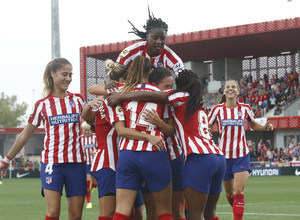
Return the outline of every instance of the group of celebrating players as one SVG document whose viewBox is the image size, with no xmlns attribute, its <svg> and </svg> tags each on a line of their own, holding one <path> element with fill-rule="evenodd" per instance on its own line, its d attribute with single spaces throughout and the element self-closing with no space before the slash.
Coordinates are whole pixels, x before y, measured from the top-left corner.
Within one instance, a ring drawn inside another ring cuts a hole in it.
<svg viewBox="0 0 300 220">
<path fill-rule="evenodd" d="M 41 154 L 41 171 L 42 193 L 46 202 L 46 220 L 59 220 L 62 190 L 64 185 L 68 204 L 68 216 L 70 220 L 81 219 L 86 194 L 90 195 L 91 188 L 98 187 L 99 207 L 99 220 L 122 220 L 143 218 L 142 208 L 145 203 L 147 219 L 152 220 L 186 219 L 184 210 L 187 204 L 190 220 L 217 220 L 216 208 L 223 183 L 228 201 L 232 207 L 234 220 L 243 219 L 244 207 L 244 189 L 250 170 L 249 150 L 243 126 L 246 119 L 253 130 L 272 130 L 272 125 L 268 122 L 263 126 L 255 122 L 255 117 L 249 105 L 235 101 L 240 91 L 238 83 L 232 79 L 225 82 L 224 96 L 208 115 L 205 109 L 200 78 L 198 74 L 183 67 L 183 63 L 177 54 L 165 45 L 167 37 L 168 25 L 160 19 L 155 18 L 149 11 L 149 17 L 142 33 L 133 26 L 133 32 L 143 40 L 124 49 L 115 61 L 106 60 L 107 73 L 104 85 L 94 85 L 88 89 L 89 93 L 99 95 L 96 99 L 86 104 L 82 95 L 67 91 L 72 79 L 72 64 L 64 58 L 54 59 L 47 64 L 44 74 L 44 97 L 36 102 L 27 124 L 4 159 L 0 167 L 1 176 L 5 175 L 10 162 L 22 148 L 30 137 L 42 122 L 45 128 L 44 148 Z M 220 136 L 217 144 L 212 140 L 210 131 L 216 122 Z M 93 160 L 89 162 L 84 152 L 89 150 L 96 146 Z M 94 126 L 95 134 L 90 133 L 90 124 Z M 86 120 L 81 129 L 81 119 Z M 86 199 L 90 205 L 90 197 Z"/>
</svg>

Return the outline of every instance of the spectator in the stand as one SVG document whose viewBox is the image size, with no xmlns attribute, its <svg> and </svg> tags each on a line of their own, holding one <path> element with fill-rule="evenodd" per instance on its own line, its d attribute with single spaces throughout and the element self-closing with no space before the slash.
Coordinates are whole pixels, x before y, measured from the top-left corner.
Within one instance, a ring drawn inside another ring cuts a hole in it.
<svg viewBox="0 0 300 220">
<path fill-rule="evenodd" d="M 271 95 L 269 99 L 269 109 L 273 109 L 275 107 L 276 103 L 276 98 L 273 96 L 275 95 Z"/>
<path fill-rule="evenodd" d="M 296 94 L 296 98 L 298 98 L 300 95 L 300 86 L 298 84 L 298 87 L 295 94 Z"/>
</svg>

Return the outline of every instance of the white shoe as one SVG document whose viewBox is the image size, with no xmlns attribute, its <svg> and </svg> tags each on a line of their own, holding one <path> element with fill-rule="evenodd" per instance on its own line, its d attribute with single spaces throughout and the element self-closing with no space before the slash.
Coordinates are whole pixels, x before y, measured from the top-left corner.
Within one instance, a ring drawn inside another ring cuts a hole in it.
<svg viewBox="0 0 300 220">
<path fill-rule="evenodd" d="M 93 208 L 92 207 L 92 203 L 87 203 L 87 204 L 86 208 L 89 209 Z"/>
</svg>

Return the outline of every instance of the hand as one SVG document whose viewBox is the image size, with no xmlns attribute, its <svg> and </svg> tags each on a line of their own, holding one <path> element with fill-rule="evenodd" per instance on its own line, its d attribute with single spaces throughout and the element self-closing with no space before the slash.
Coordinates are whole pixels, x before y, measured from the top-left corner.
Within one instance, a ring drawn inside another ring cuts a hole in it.
<svg viewBox="0 0 300 220">
<path fill-rule="evenodd" d="M 0 175 L 2 179 L 5 175 L 6 176 L 7 171 L 8 167 L 1 163 L 0 166 Z"/>
<path fill-rule="evenodd" d="M 149 109 L 145 109 L 143 112 L 143 114 L 144 120 L 148 122 L 157 126 L 159 125 L 159 124 L 162 120 L 158 114 L 154 109 L 148 110 Z"/>
<path fill-rule="evenodd" d="M 161 138 L 163 137 L 150 135 L 151 137 L 150 136 L 148 141 L 154 146 L 158 149 L 159 152 L 161 150 L 164 149 L 164 140 Z"/>
<path fill-rule="evenodd" d="M 267 131 L 272 131 L 273 130 L 273 126 L 268 120 L 264 127 L 264 130 Z"/>
<path fill-rule="evenodd" d="M 91 100 L 88 104 L 93 110 L 97 110 L 101 104 L 104 100 L 105 99 L 101 96 L 98 97 L 92 101 Z"/>
<path fill-rule="evenodd" d="M 122 95 L 118 93 L 115 92 L 111 94 L 107 99 L 107 104 L 112 107 L 113 106 L 114 106 L 120 103 L 121 101 L 122 103 L 121 97 Z"/>
<path fill-rule="evenodd" d="M 118 89 L 117 85 L 116 87 L 116 82 L 115 81 L 111 81 L 110 83 L 105 86 L 105 89 L 109 91 L 111 93 L 116 92 Z"/>
</svg>

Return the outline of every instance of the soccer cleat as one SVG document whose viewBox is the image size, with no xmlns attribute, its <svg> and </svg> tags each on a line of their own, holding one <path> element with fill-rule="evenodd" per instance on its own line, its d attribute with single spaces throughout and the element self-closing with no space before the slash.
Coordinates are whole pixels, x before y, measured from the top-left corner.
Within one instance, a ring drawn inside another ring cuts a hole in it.
<svg viewBox="0 0 300 220">
<path fill-rule="evenodd" d="M 87 204 L 86 208 L 89 209 L 93 208 L 92 207 L 92 203 L 87 203 Z"/>
</svg>

